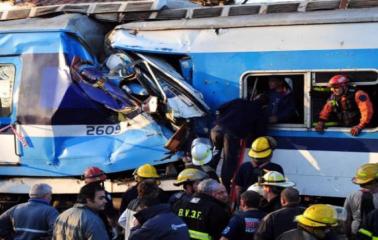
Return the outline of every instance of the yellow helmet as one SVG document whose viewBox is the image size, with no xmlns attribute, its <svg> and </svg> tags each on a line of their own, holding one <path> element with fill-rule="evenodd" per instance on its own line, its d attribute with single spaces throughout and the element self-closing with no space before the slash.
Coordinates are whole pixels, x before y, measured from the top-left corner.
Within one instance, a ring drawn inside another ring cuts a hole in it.
<svg viewBox="0 0 378 240">
<path fill-rule="evenodd" d="M 176 183 L 173 184 L 177 186 L 184 184 L 185 182 L 192 181 L 198 181 L 204 179 L 208 177 L 207 173 L 204 172 L 200 170 L 193 168 L 187 168 L 180 172 L 178 176 L 177 175 L 177 179 Z"/>
<path fill-rule="evenodd" d="M 337 226 L 337 213 L 335 209 L 330 205 L 326 204 L 314 204 L 309 207 L 305 210 L 303 214 L 296 217 L 296 221 L 302 224 L 303 225 L 311 227 L 324 227 Z"/>
<path fill-rule="evenodd" d="M 144 164 L 135 170 L 133 174 L 135 177 L 144 178 L 160 178 L 155 167 L 149 164 Z"/>
<path fill-rule="evenodd" d="M 270 138 L 266 136 L 262 136 L 264 137 L 260 137 L 254 140 L 251 146 L 250 150 L 248 154 L 251 158 L 264 158 L 269 157 L 272 153 L 272 148 L 270 140 Z M 275 141 L 273 138 L 271 139 Z"/>
<path fill-rule="evenodd" d="M 364 164 L 358 168 L 355 176 L 352 180 L 352 182 L 359 185 L 368 183 L 376 179 L 378 179 L 378 163 L 366 163 L 368 164 Z"/>
<path fill-rule="evenodd" d="M 284 175 L 279 172 L 275 171 L 268 171 L 263 177 L 263 181 L 260 185 L 271 186 L 283 187 L 283 188 L 295 186 L 295 183 L 292 182 L 285 179 Z"/>
</svg>

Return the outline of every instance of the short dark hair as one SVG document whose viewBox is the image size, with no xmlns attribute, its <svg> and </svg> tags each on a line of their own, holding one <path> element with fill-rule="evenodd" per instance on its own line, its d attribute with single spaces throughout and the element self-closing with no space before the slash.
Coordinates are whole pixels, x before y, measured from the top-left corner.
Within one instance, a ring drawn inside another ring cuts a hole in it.
<svg viewBox="0 0 378 240">
<path fill-rule="evenodd" d="M 257 192 L 253 191 L 246 191 L 242 193 L 240 197 L 245 203 L 249 208 L 258 208 L 259 206 L 261 197 L 260 196 Z"/>
<path fill-rule="evenodd" d="M 147 179 L 143 180 L 138 184 L 137 189 L 138 196 L 139 198 L 146 197 L 150 197 L 154 198 L 158 197 L 159 193 L 159 188 L 156 183 L 154 179 Z"/>
<path fill-rule="evenodd" d="M 101 186 L 99 182 L 93 182 L 85 185 L 80 189 L 77 200 L 78 203 L 87 203 L 87 199 L 95 200 L 94 199 L 97 191 L 105 191 L 103 187 Z"/>
<path fill-rule="evenodd" d="M 289 203 L 299 203 L 300 201 L 300 195 L 298 190 L 292 187 L 287 187 L 289 188 L 285 188 L 281 193 L 281 198 L 283 198 Z"/>
<path fill-rule="evenodd" d="M 158 199 L 156 198 L 148 197 L 145 197 L 141 198 L 138 204 L 138 208 L 143 209 L 143 208 L 147 208 L 158 204 L 160 203 Z"/>
</svg>

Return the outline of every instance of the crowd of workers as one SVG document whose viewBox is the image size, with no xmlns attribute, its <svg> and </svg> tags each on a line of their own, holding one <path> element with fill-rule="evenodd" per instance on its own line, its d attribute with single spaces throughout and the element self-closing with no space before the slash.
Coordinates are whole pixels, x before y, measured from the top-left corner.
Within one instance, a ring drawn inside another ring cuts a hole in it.
<svg viewBox="0 0 378 240">
<path fill-rule="evenodd" d="M 81 188 L 75 205 L 61 213 L 51 206 L 52 187 L 43 183 L 31 186 L 28 202 L 19 204 L 9 209 L 0 216 L 0 239 L 100 239 L 128 239 L 132 240 L 147 239 L 171 240 L 175 239 L 224 240 L 245 239 L 268 240 L 273 239 L 288 240 L 327 239 L 378 239 L 378 163 L 366 163 L 358 168 L 352 183 L 360 185 L 360 190 L 347 197 L 343 207 L 339 207 L 327 204 L 314 204 L 307 207 L 302 206 L 300 193 L 295 187 L 295 183 L 287 179 L 281 166 L 270 161 L 278 142 L 272 137 L 266 136 L 266 122 L 276 123 L 288 118 L 296 109 L 290 106 L 288 111 L 278 111 L 280 104 L 291 105 L 290 92 L 282 80 L 273 78 L 269 82 L 270 89 L 268 94 L 255 97 L 249 100 L 237 99 L 219 107 L 217 123 L 211 132 L 211 139 L 197 138 L 191 143 L 190 160 L 178 175 L 175 185 L 182 186 L 182 190 L 171 195 L 159 188 L 160 177 L 154 166 L 147 164 L 141 166 L 134 171 L 136 183 L 124 193 L 119 211 L 114 208 L 110 194 L 104 190 L 105 173 L 97 167 L 90 167 L 84 173 L 85 185 Z M 333 113 L 345 126 L 351 126 L 351 135 L 357 135 L 368 125 L 373 113 L 372 105 L 368 95 L 361 90 L 354 92 L 350 90 L 348 77 L 336 75 L 329 82 L 332 94 L 320 114 L 320 119 L 316 127 L 317 131 L 323 131 L 327 121 Z M 241 152 L 243 140 L 248 137 L 254 138 L 248 153 L 250 160 L 241 164 Z M 215 171 L 222 154 L 223 158 L 220 178 Z"/>
</svg>

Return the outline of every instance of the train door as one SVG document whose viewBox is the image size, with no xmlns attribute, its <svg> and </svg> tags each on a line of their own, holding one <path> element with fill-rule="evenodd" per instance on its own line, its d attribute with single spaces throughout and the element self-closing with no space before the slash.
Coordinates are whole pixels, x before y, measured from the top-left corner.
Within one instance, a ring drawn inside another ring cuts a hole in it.
<svg viewBox="0 0 378 240">
<path fill-rule="evenodd" d="M 19 136 L 16 124 L 16 105 L 18 96 L 16 91 L 19 77 L 18 71 L 18 67 L 20 64 L 17 58 L 9 57 L 0 58 L 0 143 L 0 164 L 8 164 L 12 165 L 14 164 L 18 164 L 20 160 L 20 152 L 18 146 L 17 136 Z"/>
</svg>

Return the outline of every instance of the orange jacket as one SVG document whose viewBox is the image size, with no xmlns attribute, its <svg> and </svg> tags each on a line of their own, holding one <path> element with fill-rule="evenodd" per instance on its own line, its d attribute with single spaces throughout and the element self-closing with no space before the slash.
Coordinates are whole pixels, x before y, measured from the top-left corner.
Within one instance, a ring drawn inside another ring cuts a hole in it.
<svg viewBox="0 0 378 240">
<path fill-rule="evenodd" d="M 354 100 L 357 106 L 361 116 L 359 122 L 358 127 L 363 128 L 369 123 L 374 113 L 373 106 L 368 94 L 361 90 L 358 90 L 354 95 Z M 328 120 L 330 115 L 333 111 L 335 107 L 335 100 L 332 100 L 332 96 L 323 107 L 322 111 L 319 113 L 320 117 L 319 117 L 321 121 L 326 121 Z M 341 108 L 343 109 L 344 107 L 341 100 L 336 104 L 340 104 Z"/>
</svg>

